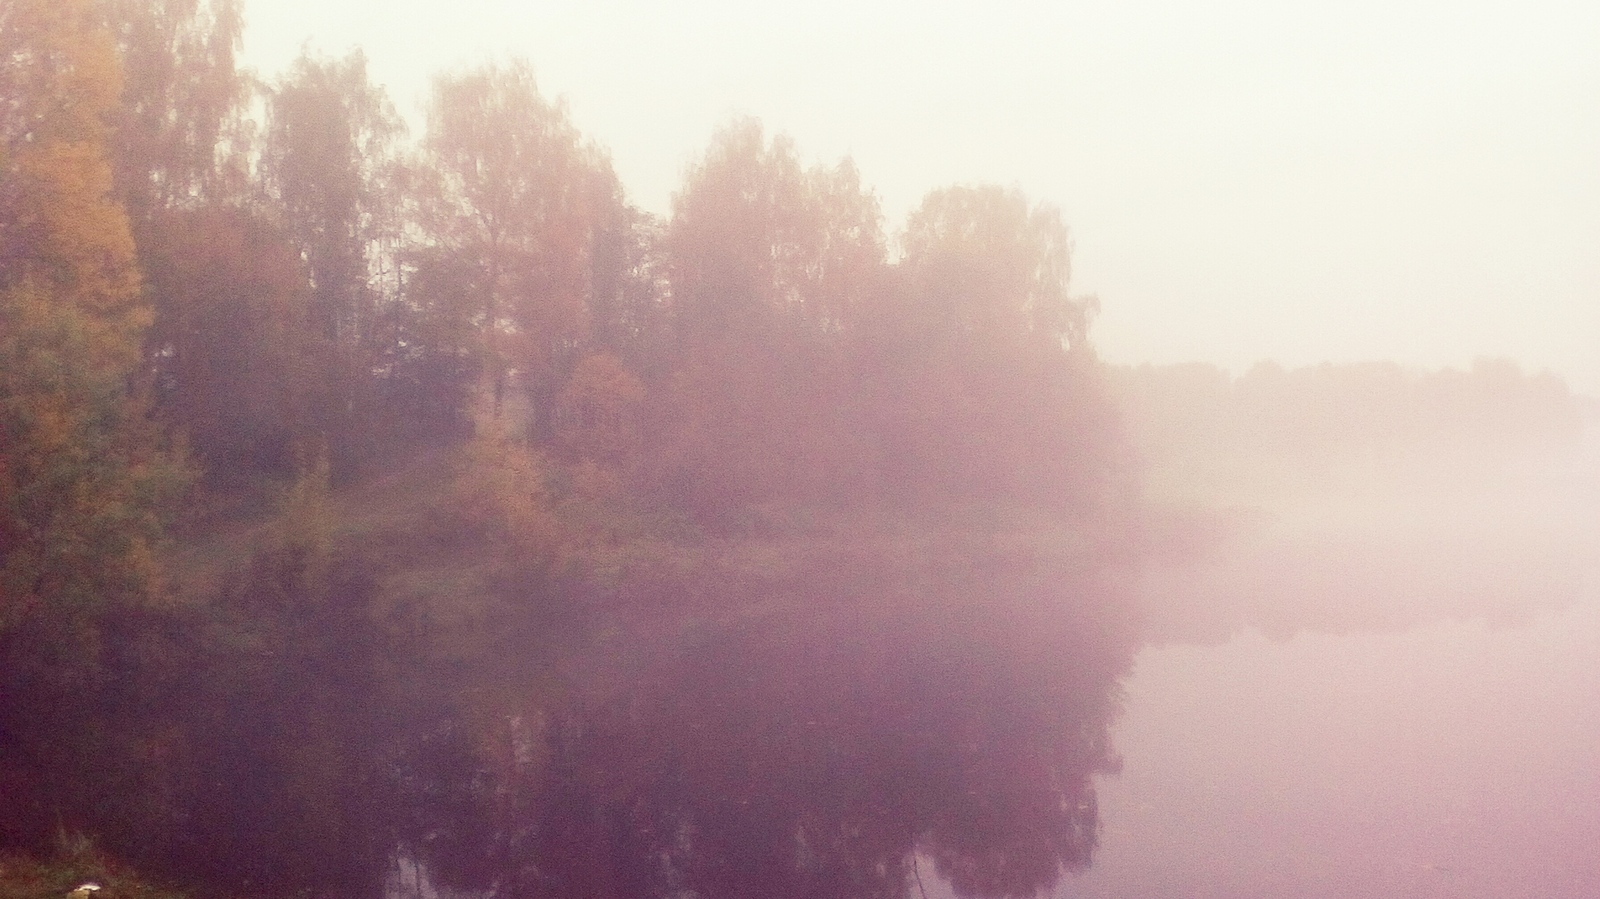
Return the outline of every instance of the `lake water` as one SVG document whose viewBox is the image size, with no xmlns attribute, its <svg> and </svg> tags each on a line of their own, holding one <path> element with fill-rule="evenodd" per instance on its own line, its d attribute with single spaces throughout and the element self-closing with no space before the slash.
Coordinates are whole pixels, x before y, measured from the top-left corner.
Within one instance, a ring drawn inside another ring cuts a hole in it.
<svg viewBox="0 0 1600 899">
<path fill-rule="evenodd" d="M 1357 897 L 1588 899 L 1600 896 L 1600 576 L 1591 576 L 1576 604 L 1515 627 L 1492 627 L 1481 621 L 1443 620 L 1401 632 L 1330 634 L 1306 632 L 1278 641 L 1249 630 L 1220 645 L 1165 645 L 1142 650 L 1126 689 L 1126 712 L 1115 730 L 1124 770 L 1099 782 L 1103 835 L 1091 869 L 1063 880 L 1055 897 L 1346 899 Z M 391 897 L 472 897 L 435 887 L 422 866 L 404 858 L 385 892 Z M 949 899 L 951 892 L 925 861 L 920 867 L 928 899 Z"/>
<path fill-rule="evenodd" d="M 1058 897 L 1546 897 L 1600 897 L 1600 577 L 1589 577 L 1579 603 L 1521 626 L 1496 629 L 1477 621 L 1442 621 L 1400 633 L 1302 634 L 1278 642 L 1248 631 L 1221 645 L 1151 647 L 1142 651 L 1127 687 L 1127 711 L 1117 731 L 1125 769 L 1100 783 L 1103 832 L 1092 870 L 1064 881 Z"/>
<path fill-rule="evenodd" d="M 1426 495 L 1396 504 L 1407 514 L 1395 515 L 1364 497 L 1346 509 L 1328 501 L 1282 517 L 1258 538 L 1229 546 L 1234 555 L 1168 571 L 1154 583 L 1179 605 L 1166 604 L 1169 643 L 1141 649 L 1126 685 L 1125 712 L 1114 733 L 1123 771 L 1098 781 L 1102 835 L 1091 869 L 1063 880 L 1056 899 L 1352 899 L 1358 897 L 1595 899 L 1600 896 L 1600 501 L 1600 440 L 1594 433 L 1565 471 L 1503 477 L 1484 496 Z M 388 887 L 390 898 L 439 896 L 422 867 L 407 861 Z M 927 899 L 948 899 L 952 893 L 926 861 L 918 865 Z M 1249 627 L 1220 642 L 1204 643 L 1249 622 L 1266 621 L 1276 638 Z M 1187 608 L 1204 613 L 1193 620 L 1170 612 Z"/>
</svg>

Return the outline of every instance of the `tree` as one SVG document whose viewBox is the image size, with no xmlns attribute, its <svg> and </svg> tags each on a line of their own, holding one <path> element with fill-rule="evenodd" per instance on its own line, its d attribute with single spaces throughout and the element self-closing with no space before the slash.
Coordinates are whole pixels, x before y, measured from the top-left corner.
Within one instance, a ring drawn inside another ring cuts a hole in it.
<svg viewBox="0 0 1600 899">
<path fill-rule="evenodd" d="M 906 268 L 915 282 L 921 314 L 929 326 L 941 328 L 956 340 L 1007 340 L 1030 334 L 1058 341 L 1069 347 L 1084 343 L 1095 301 L 1069 296 L 1071 240 L 1058 209 L 1045 203 L 1031 207 L 1019 190 L 990 186 L 952 187 L 931 192 L 910 216 L 903 239 Z"/>
<path fill-rule="evenodd" d="M 372 393 L 374 368 L 381 351 L 380 318 L 385 285 L 393 286 L 381 269 L 393 268 L 401 230 L 400 193 L 404 174 L 397 146 L 405 128 L 381 89 L 368 83 L 365 58 L 357 50 L 342 60 L 319 59 L 304 53 L 266 97 L 267 123 L 261 165 L 265 186 L 284 232 L 303 257 L 310 284 L 309 318 L 317 382 L 310 411 L 313 429 L 329 442 L 338 463 L 348 463 L 364 454 L 373 436 L 376 399 Z"/>
<path fill-rule="evenodd" d="M 483 338 L 479 328 L 483 272 L 470 260 L 437 245 L 409 247 L 403 258 L 406 275 L 400 301 L 387 306 L 383 322 L 387 335 L 378 364 L 381 369 L 385 408 L 393 415 L 410 421 L 419 436 L 448 439 L 470 434 L 472 394 L 485 368 Z"/>
<path fill-rule="evenodd" d="M 1095 300 L 1070 296 L 1070 238 L 1057 209 L 1047 205 L 1031 206 L 1019 190 L 982 186 L 934 190 L 910 217 L 902 240 L 905 254 L 862 332 L 855 359 L 879 389 L 862 411 L 880 438 L 884 482 L 901 497 L 963 502 L 1000 500 L 1083 510 L 1094 504 L 1089 497 L 1122 487 L 1114 454 L 1119 443 L 1115 411 L 1097 378 L 1097 365 L 1086 337 Z"/>
<path fill-rule="evenodd" d="M 137 491 L 138 426 L 126 382 L 138 360 L 140 331 L 147 322 L 126 218 L 112 201 L 104 119 L 116 98 L 118 69 L 108 34 L 94 26 L 83 3 L 22 2 L 0 24 L 0 80 L 10 101 L 0 111 L 0 198 L 0 332 L 5 342 L 2 405 L 6 484 L 5 594 L 8 604 L 44 601 L 65 594 L 88 602 L 102 577 L 135 588 L 147 551 L 133 535 L 98 565 L 82 567 L 82 559 L 64 556 L 100 545 L 79 543 L 81 527 L 97 527 L 104 515 L 120 519 L 117 509 Z"/>
<path fill-rule="evenodd" d="M 850 460 L 855 439 L 843 429 L 848 382 L 841 352 L 847 332 L 862 312 L 884 265 L 884 246 L 876 199 L 862 188 L 851 162 L 803 170 L 791 141 L 781 135 L 768 140 L 758 121 L 738 120 L 716 135 L 702 160 L 691 168 L 673 202 L 674 212 L 666 236 L 673 312 L 678 340 L 677 370 L 665 398 L 657 481 L 710 519 L 726 519 L 735 509 L 779 497 L 820 499 L 848 495 L 856 485 Z"/>
<path fill-rule="evenodd" d="M 116 101 L 120 83 L 116 55 L 106 30 L 96 27 L 82 2 L 54 5 L 19 1 L 0 22 L 0 83 L 5 99 L 0 107 L 1 170 L 0 204 L 0 289 L 17 290 L 26 287 L 51 294 L 65 314 L 81 316 L 86 337 L 94 344 L 92 363 L 124 371 L 138 358 L 138 333 L 149 314 L 142 304 L 127 218 L 112 199 L 106 121 Z"/>
<path fill-rule="evenodd" d="M 113 117 L 112 158 L 117 192 L 136 225 L 153 212 L 173 205 L 189 205 L 242 191 L 240 170 L 218 157 L 245 99 L 246 81 L 235 65 L 243 39 L 242 0 L 98 0 L 102 15 L 118 45 L 125 72 L 121 98 Z"/>
<path fill-rule="evenodd" d="M 304 52 L 267 96 L 268 121 L 262 163 L 265 180 L 289 235 L 308 263 L 313 295 L 311 318 L 321 337 L 340 352 L 352 352 L 371 336 L 373 314 L 372 267 L 378 263 L 377 248 L 399 231 L 398 144 L 405 127 L 382 90 L 368 82 L 365 57 L 356 50 L 342 60 L 317 59 Z"/>
<path fill-rule="evenodd" d="M 106 121 L 118 97 L 118 70 L 113 41 L 82 0 L 18 0 L 0 9 L 0 733 L 6 744 L 0 774 L 8 789 L 8 812 L 0 836 L 32 841 L 110 812 L 95 801 L 120 780 L 134 777 L 137 720 L 122 715 L 127 662 L 140 643 L 122 638 L 158 598 L 156 554 L 163 486 L 175 472 L 162 456 L 131 386 L 139 364 L 141 332 L 147 322 L 127 219 L 113 199 Z"/>
<path fill-rule="evenodd" d="M 586 358 L 577 365 L 570 380 L 557 399 L 555 410 L 557 443 L 564 452 L 575 459 L 588 460 L 629 473 L 637 464 L 640 448 L 641 407 L 644 399 L 644 386 L 612 354 L 600 353 Z"/>
<path fill-rule="evenodd" d="M 212 485 L 247 485 L 263 475 L 287 476 L 294 468 L 296 451 L 319 436 L 314 410 L 332 405 L 319 348 L 323 346 L 310 315 L 310 291 L 299 252 L 280 232 L 245 209 L 224 208 L 164 211 L 149 218 L 144 229 L 145 272 L 150 291 L 158 300 L 147 343 L 154 384 L 154 410 L 165 424 L 183 433 Z"/>
<path fill-rule="evenodd" d="M 536 428 L 547 424 L 550 403 L 588 337 L 594 235 L 601 214 L 620 197 L 608 162 L 598 150 L 582 140 L 561 105 L 549 103 L 539 94 L 531 70 L 522 62 L 438 77 L 428 110 L 422 169 L 433 177 L 425 192 L 423 226 L 434 243 L 468 260 L 478 269 L 481 305 L 476 314 L 485 349 L 486 373 L 495 414 L 502 406 L 509 371 L 517 368 L 527 376 L 533 396 Z"/>
<path fill-rule="evenodd" d="M 833 168 L 802 169 L 792 141 L 782 134 L 768 141 L 758 120 L 741 118 L 716 134 L 702 161 L 692 167 L 673 201 L 673 216 L 667 236 L 674 298 L 682 332 L 690 342 L 744 340 L 784 319 L 793 319 L 809 330 L 824 332 L 839 329 L 885 254 L 876 198 L 862 188 L 853 164 L 846 158 Z"/>
<path fill-rule="evenodd" d="M 590 254 L 589 340 L 595 348 L 615 355 L 631 369 L 651 379 L 659 378 L 670 363 L 672 333 L 668 295 L 668 261 L 664 249 L 664 225 L 659 218 L 626 204 L 613 178 L 597 181 L 596 188 L 608 188 L 608 195 L 597 197 L 592 207 L 600 212 Z"/>
</svg>

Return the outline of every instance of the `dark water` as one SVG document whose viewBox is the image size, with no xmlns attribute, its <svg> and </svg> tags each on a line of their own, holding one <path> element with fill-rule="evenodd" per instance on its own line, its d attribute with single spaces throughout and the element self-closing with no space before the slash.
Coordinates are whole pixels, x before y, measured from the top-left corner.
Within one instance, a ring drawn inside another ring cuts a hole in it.
<svg viewBox="0 0 1600 899">
<path fill-rule="evenodd" d="M 1442 621 L 1400 633 L 1310 634 L 1276 642 L 1249 631 L 1222 645 L 1147 648 L 1140 654 L 1117 735 L 1126 762 L 1121 776 L 1101 780 L 1103 839 L 1092 869 L 1063 883 L 1060 897 L 1245 897 L 1249 896 L 1600 897 L 1600 577 L 1589 577 L 1580 603 L 1516 628 L 1494 629 L 1480 622 Z"/>
</svg>

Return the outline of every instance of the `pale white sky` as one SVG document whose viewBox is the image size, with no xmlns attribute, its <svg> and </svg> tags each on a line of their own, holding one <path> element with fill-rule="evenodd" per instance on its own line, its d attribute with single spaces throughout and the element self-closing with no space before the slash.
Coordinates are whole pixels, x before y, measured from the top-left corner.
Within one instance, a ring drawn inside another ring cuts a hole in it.
<svg viewBox="0 0 1600 899">
<path fill-rule="evenodd" d="M 1300 3 L 1262 0 L 1011 3 L 810 0 L 790 5 L 730 0 L 527 2 L 511 0 L 247 0 L 246 61 L 270 78 L 306 43 L 335 55 L 359 45 L 401 109 L 414 117 L 432 72 L 516 54 L 531 61 L 546 95 L 564 97 L 579 128 L 608 148 L 634 202 L 664 213 L 683 170 L 727 117 L 745 112 L 794 137 L 804 155 L 819 162 L 850 154 L 881 198 L 892 230 L 929 189 L 963 181 L 1010 183 L 1060 206 L 1076 237 L 1076 291 L 1099 294 L 1104 308 L 1093 335 L 1104 357 L 1123 362 L 1205 360 L 1240 369 L 1264 357 L 1294 364 L 1385 358 L 1419 366 L 1460 365 L 1487 354 L 1561 372 L 1580 390 L 1600 394 L 1600 3 L 1541 0 L 1484 3 L 1407 0 Z"/>
</svg>

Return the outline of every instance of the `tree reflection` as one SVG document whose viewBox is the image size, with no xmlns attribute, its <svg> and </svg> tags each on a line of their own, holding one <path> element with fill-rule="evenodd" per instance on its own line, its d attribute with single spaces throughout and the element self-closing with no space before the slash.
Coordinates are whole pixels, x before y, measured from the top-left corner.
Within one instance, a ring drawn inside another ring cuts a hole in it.
<svg viewBox="0 0 1600 899">
<path fill-rule="evenodd" d="M 1118 686 L 1131 658 L 1130 627 L 1111 579 L 1074 573 L 1062 562 L 988 548 L 944 558 L 938 566 L 966 570 L 929 579 L 926 560 L 885 572 L 886 558 L 804 563 L 790 578 L 717 586 L 746 593 L 746 602 L 730 603 L 731 594 L 702 597 L 673 632 L 639 630 L 619 637 L 610 658 L 573 663 L 569 699 L 504 731 L 503 764 L 470 775 L 493 780 L 454 820 L 428 814 L 417 845 L 446 879 L 512 896 L 658 896 L 901 897 L 912 887 L 914 853 L 930 861 L 962 896 L 1030 896 L 1088 864 L 1097 841 L 1098 819 L 1092 775 L 1116 768 L 1107 729 L 1118 707 Z M 770 595 L 751 613 L 748 592 Z"/>
</svg>

